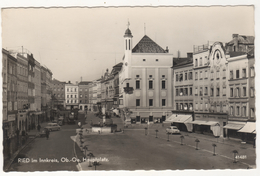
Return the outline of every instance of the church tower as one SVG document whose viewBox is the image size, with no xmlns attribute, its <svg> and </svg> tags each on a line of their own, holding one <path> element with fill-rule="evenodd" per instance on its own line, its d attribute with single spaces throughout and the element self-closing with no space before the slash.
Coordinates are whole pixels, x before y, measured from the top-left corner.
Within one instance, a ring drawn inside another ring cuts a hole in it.
<svg viewBox="0 0 260 176">
<path fill-rule="evenodd" d="M 124 61 L 123 60 L 125 71 L 125 79 L 127 79 L 131 78 L 131 72 L 130 74 L 131 70 L 130 71 L 131 67 L 131 63 L 132 47 L 132 37 L 133 37 L 131 32 L 129 28 L 130 23 L 128 21 L 128 27 L 125 32 L 124 39 L 124 43 L 125 47 L 124 45 L 125 52 Z"/>
</svg>

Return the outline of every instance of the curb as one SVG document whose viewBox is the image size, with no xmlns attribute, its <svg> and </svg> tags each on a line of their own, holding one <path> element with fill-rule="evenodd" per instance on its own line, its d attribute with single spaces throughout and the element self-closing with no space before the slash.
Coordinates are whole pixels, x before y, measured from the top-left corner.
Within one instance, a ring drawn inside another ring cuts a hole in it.
<svg viewBox="0 0 260 176">
<path fill-rule="evenodd" d="M 32 138 L 27 138 L 32 140 L 29 141 L 29 142 L 24 145 L 18 150 L 13 154 L 10 160 L 11 162 L 6 166 L 7 167 L 3 169 L 5 170 L 3 171 L 8 172 L 9 169 L 14 161 L 14 160 L 21 151 L 26 147 L 33 141 L 34 141 L 34 140 L 38 135 L 37 134 Z"/>
</svg>

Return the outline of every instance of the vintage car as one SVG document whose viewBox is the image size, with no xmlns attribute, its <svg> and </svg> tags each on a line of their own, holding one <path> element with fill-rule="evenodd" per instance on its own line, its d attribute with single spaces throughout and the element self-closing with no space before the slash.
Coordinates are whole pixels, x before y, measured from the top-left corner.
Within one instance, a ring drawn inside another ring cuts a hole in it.
<svg viewBox="0 0 260 176">
<path fill-rule="evenodd" d="M 180 134 L 180 133 L 179 129 L 175 126 L 171 126 L 166 128 L 166 133 L 169 134 Z"/>
<path fill-rule="evenodd" d="M 44 127 L 44 129 L 48 129 L 50 131 L 57 130 L 61 130 L 61 127 L 56 123 L 48 123 L 46 127 Z"/>
</svg>

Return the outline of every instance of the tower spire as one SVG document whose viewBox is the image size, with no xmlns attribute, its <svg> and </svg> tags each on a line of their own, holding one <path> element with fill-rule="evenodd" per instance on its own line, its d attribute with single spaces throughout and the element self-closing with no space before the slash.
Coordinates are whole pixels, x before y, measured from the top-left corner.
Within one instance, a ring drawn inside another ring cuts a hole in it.
<svg viewBox="0 0 260 176">
<path fill-rule="evenodd" d="M 129 28 L 130 24 L 129 20 L 128 18 L 127 28 Z"/>
</svg>

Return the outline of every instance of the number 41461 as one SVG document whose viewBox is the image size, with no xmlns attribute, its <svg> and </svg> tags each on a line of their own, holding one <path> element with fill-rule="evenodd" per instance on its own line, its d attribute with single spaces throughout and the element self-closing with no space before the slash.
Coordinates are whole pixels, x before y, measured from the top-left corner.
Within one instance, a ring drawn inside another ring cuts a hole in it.
<svg viewBox="0 0 260 176">
<path fill-rule="evenodd" d="M 247 159 L 247 156 L 245 155 L 238 155 L 237 154 L 236 159 Z"/>
</svg>

